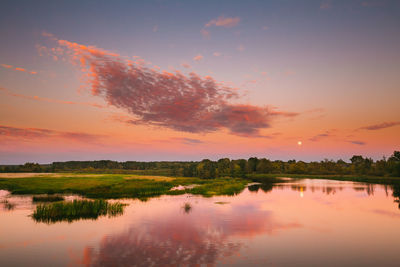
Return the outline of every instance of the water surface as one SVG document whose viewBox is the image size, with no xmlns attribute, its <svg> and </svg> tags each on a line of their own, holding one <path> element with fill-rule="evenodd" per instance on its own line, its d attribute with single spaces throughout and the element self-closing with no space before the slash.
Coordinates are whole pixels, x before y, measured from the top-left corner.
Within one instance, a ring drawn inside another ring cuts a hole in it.
<svg viewBox="0 0 400 267">
<path fill-rule="evenodd" d="M 129 205 L 122 216 L 113 218 L 103 217 L 96 220 L 82 220 L 70 223 L 62 222 L 51 224 L 37 223 L 30 217 L 35 207 L 30 196 L 11 196 L 5 191 L 0 191 L 0 200 L 15 204 L 12 210 L 0 205 L 0 266 L 147 266 L 186 265 L 275 266 L 398 266 L 400 259 L 398 244 L 400 237 L 400 211 L 391 187 L 339 181 L 305 179 L 288 181 L 284 183 L 263 185 L 252 185 L 236 196 L 221 196 L 209 198 L 188 195 L 166 196 L 150 199 L 146 202 L 135 200 L 121 200 Z M 190 203 L 190 208 L 185 207 L 185 203 Z"/>
</svg>

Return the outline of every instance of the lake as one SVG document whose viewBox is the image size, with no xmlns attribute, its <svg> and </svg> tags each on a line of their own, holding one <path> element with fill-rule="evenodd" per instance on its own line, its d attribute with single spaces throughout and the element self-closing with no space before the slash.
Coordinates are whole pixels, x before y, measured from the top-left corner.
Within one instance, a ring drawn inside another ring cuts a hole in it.
<svg viewBox="0 0 400 267">
<path fill-rule="evenodd" d="M 35 208 L 31 196 L 14 196 L 3 190 L 0 191 L 0 202 L 7 200 L 10 205 L 0 204 L 0 266 L 190 266 L 194 265 L 229 266 L 399 266 L 400 210 L 390 186 L 327 180 L 308 179 L 296 180 L 288 179 L 284 183 L 252 185 L 236 196 L 220 196 L 208 198 L 190 195 L 162 196 L 145 201 L 124 199 L 119 201 L 127 204 L 123 215 L 116 217 L 101 217 L 96 220 L 83 220 L 49 224 L 35 222 L 30 216 Z"/>
</svg>

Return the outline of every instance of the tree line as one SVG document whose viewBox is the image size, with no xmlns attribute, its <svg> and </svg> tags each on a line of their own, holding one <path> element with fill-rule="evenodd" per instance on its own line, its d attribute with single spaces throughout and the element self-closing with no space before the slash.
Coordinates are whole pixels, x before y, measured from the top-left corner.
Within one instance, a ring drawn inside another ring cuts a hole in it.
<svg viewBox="0 0 400 267">
<path fill-rule="evenodd" d="M 396 177 L 400 177 L 400 151 L 394 151 L 390 157 L 375 161 L 370 158 L 364 157 L 360 155 L 354 155 L 349 162 L 328 160 L 309 162 L 292 160 L 286 161 L 277 160 L 273 161 L 265 158 L 252 157 L 248 159 L 240 159 L 232 160 L 228 158 L 223 158 L 216 161 L 205 159 L 199 162 L 162 161 L 158 162 L 144 162 L 132 161 L 120 162 L 108 160 L 90 161 L 78 161 L 56 162 L 49 164 L 27 163 L 20 165 L 4 165 L 0 166 L 0 172 L 89 172 L 132 173 L 158 175 L 164 175 L 190 177 L 208 178 L 225 177 L 245 177 L 255 174 L 281 174 L 350 175 L 391 176 Z"/>
</svg>

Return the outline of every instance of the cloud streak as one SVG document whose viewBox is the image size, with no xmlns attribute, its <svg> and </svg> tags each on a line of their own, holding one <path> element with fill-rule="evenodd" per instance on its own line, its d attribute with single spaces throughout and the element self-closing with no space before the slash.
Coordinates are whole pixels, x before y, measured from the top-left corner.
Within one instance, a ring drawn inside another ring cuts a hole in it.
<svg viewBox="0 0 400 267">
<path fill-rule="evenodd" d="M 2 66 L 4 68 L 11 69 L 17 71 L 29 73 L 35 75 L 33 74 L 37 74 L 37 71 L 31 71 L 27 70 L 24 68 L 19 67 L 15 67 L 11 65 L 4 64 L 0 64 L 0 66 Z"/>
<path fill-rule="evenodd" d="M 205 24 L 205 28 L 207 28 L 213 26 L 229 28 L 233 27 L 239 24 L 240 20 L 241 20 L 240 17 L 226 17 L 222 15 L 216 19 L 213 19 L 209 21 L 209 22 Z"/>
<path fill-rule="evenodd" d="M 76 132 L 69 132 L 52 130 L 48 129 L 38 128 L 32 128 L 14 127 L 10 126 L 0 125 L 0 137 L 11 138 L 23 139 L 28 140 L 47 138 L 58 138 L 71 140 L 81 142 L 92 142 L 97 140 L 103 136 L 84 133 Z"/>
<path fill-rule="evenodd" d="M 366 142 L 362 141 L 354 140 L 352 141 L 347 141 L 350 143 L 357 145 L 366 145 Z"/>
<path fill-rule="evenodd" d="M 358 130 L 379 130 L 396 126 L 400 125 L 400 121 L 397 121 L 393 122 L 385 122 L 378 124 L 371 125 L 358 128 Z"/>
<path fill-rule="evenodd" d="M 116 54 L 91 46 L 87 46 L 63 40 L 58 40 L 58 45 L 64 49 L 64 56 L 69 57 L 85 73 L 93 95 L 103 97 L 110 105 L 125 110 L 136 117 L 130 123 L 137 124 L 154 125 L 180 131 L 196 133 L 208 133 L 226 129 L 232 134 L 242 136 L 260 137 L 260 129 L 269 128 L 272 119 L 279 117 L 294 117 L 299 113 L 277 111 L 267 107 L 239 104 L 232 104 L 233 100 L 239 100 L 239 95 L 236 89 L 225 86 L 209 76 L 202 77 L 193 72 L 185 75 L 178 71 L 174 73 L 148 68 L 143 62 L 123 58 Z"/>
<path fill-rule="evenodd" d="M 212 27 L 216 27 L 231 28 L 237 26 L 241 20 L 240 17 L 226 17 L 222 15 L 215 19 L 213 19 L 208 22 L 204 25 L 203 29 L 200 30 L 200 32 L 204 38 L 209 39 L 210 39 L 210 32 L 209 28 Z"/>
<path fill-rule="evenodd" d="M 15 93 L 5 88 L 0 87 L 0 92 L 2 92 L 7 95 L 19 98 L 32 100 L 37 101 L 52 103 L 63 104 L 71 105 L 75 105 L 90 106 L 98 108 L 105 108 L 105 106 L 100 104 L 89 102 L 79 102 L 69 101 L 54 99 L 43 97 L 36 96 L 32 96 L 21 94 Z"/>
<path fill-rule="evenodd" d="M 198 62 L 202 60 L 203 58 L 204 57 L 200 54 L 197 55 L 192 59 L 197 62 Z"/>
</svg>

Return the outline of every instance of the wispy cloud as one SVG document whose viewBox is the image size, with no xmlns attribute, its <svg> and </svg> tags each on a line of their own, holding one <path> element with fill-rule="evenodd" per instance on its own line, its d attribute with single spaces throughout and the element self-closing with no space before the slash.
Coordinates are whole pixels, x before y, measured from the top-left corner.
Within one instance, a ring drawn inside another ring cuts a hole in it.
<svg viewBox="0 0 400 267">
<path fill-rule="evenodd" d="M 180 65 L 186 68 L 191 68 L 191 66 L 190 65 L 186 63 L 183 63 Z"/>
<path fill-rule="evenodd" d="M 79 102 L 69 101 L 54 99 L 43 97 L 36 96 L 32 96 L 16 93 L 13 92 L 5 88 L 1 87 L 0 88 L 0 92 L 2 92 L 7 95 L 20 98 L 32 100 L 36 101 L 40 101 L 44 102 L 61 104 L 74 105 L 90 106 L 98 108 L 105 108 L 105 106 L 100 104 L 89 102 Z"/>
<path fill-rule="evenodd" d="M 325 0 L 323 1 L 322 1 L 320 5 L 320 9 L 325 10 L 330 9 L 332 8 L 332 4 L 330 0 Z"/>
<path fill-rule="evenodd" d="M 241 20 L 240 17 L 226 17 L 223 15 L 219 17 L 211 20 L 204 25 L 203 29 L 199 30 L 203 37 L 204 37 L 208 39 L 210 38 L 210 32 L 209 28 L 212 27 L 216 27 L 231 28 L 237 26 Z"/>
<path fill-rule="evenodd" d="M 124 110 L 137 118 L 130 123 L 139 124 L 154 125 L 180 131 L 199 133 L 213 132 L 226 129 L 232 134 L 243 136 L 260 137 L 260 129 L 271 127 L 271 120 L 281 117 L 294 117 L 299 113 L 279 111 L 270 108 L 251 105 L 233 104 L 232 100 L 240 98 L 237 90 L 226 86 L 209 76 L 202 77 L 192 71 L 189 75 L 185 75 L 178 71 L 174 73 L 163 71 L 162 72 L 149 68 L 144 64 L 137 61 L 123 58 L 116 54 L 91 46 L 87 46 L 63 40 L 58 40 L 58 44 L 66 50 L 65 55 L 75 62 L 84 72 L 87 76 L 93 95 L 101 96 L 111 105 Z"/>
<path fill-rule="evenodd" d="M 356 130 L 379 130 L 396 126 L 400 125 L 400 121 L 397 121 L 393 122 L 385 122 L 377 124 L 361 127 Z"/>
<path fill-rule="evenodd" d="M 183 137 L 184 138 L 178 137 L 174 138 L 170 138 L 174 141 L 177 141 L 187 145 L 194 145 L 201 144 L 204 142 L 198 139 L 189 138 Z"/>
<path fill-rule="evenodd" d="M 245 50 L 245 46 L 243 45 L 239 45 L 237 48 L 237 50 L 241 52 Z"/>
<path fill-rule="evenodd" d="M 204 57 L 200 54 L 197 55 L 192 59 L 197 62 L 201 61 Z"/>
<path fill-rule="evenodd" d="M 328 130 L 323 133 L 319 134 L 318 134 L 310 138 L 309 137 L 309 141 L 315 142 L 320 141 L 327 138 L 332 137 L 335 135 L 332 133 L 336 131 L 334 130 Z"/>
<path fill-rule="evenodd" d="M 363 1 L 361 4 L 361 6 L 366 7 L 375 7 L 384 6 L 386 3 L 386 1 L 382 0 L 373 0 L 369 1 Z"/>
<path fill-rule="evenodd" d="M 206 28 L 213 26 L 229 28 L 233 27 L 239 24 L 240 20 L 241 20 L 240 17 L 226 17 L 222 15 L 216 19 L 213 19 L 211 20 L 207 23 L 205 25 Z"/>
<path fill-rule="evenodd" d="M 309 140 L 314 142 L 319 141 L 322 139 L 326 138 L 331 136 L 331 134 L 327 133 L 324 133 L 316 135 L 309 139 Z"/>
<path fill-rule="evenodd" d="M 357 145 L 366 145 L 366 142 L 357 140 L 350 140 L 352 141 L 347 141 L 347 142 Z"/>
<path fill-rule="evenodd" d="M 0 137 L 12 138 L 28 140 L 44 138 L 48 139 L 49 138 L 58 138 L 71 140 L 81 142 L 94 142 L 104 136 L 84 133 L 78 132 L 69 132 L 52 130 L 48 129 L 38 128 L 32 128 L 14 127 L 10 126 L 0 125 Z"/>
<path fill-rule="evenodd" d="M 37 71 L 29 70 L 28 70 L 24 68 L 19 67 L 15 67 L 11 65 L 5 64 L 0 64 L 3 68 L 5 68 L 17 71 L 24 72 L 31 74 L 37 74 Z"/>
<path fill-rule="evenodd" d="M 200 32 L 204 38 L 205 38 L 209 39 L 210 37 L 210 32 L 209 31 L 205 29 L 201 29 Z"/>
</svg>

